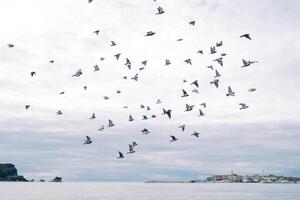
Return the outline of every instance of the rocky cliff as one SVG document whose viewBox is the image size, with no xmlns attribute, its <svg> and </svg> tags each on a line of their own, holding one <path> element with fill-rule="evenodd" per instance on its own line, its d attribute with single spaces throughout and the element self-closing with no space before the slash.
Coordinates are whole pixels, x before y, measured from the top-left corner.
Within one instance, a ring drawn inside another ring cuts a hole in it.
<svg viewBox="0 0 300 200">
<path fill-rule="evenodd" d="M 16 168 L 13 164 L 8 163 L 2 164 L 0 162 L 0 181 L 15 181 L 26 182 L 29 181 L 22 176 L 20 174 L 19 176 Z"/>
</svg>

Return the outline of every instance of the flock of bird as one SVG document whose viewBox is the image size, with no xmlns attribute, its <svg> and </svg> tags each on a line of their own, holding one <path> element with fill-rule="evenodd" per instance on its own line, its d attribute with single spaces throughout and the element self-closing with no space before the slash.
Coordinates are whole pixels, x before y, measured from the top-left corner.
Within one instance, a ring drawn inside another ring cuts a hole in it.
<svg viewBox="0 0 300 200">
<path fill-rule="evenodd" d="M 215 74 L 214 79 L 209 83 L 217 88 L 218 88 L 220 82 L 219 78 L 221 75 L 218 70 L 213 67 L 213 65 L 211 65 L 206 68 L 213 70 Z M 219 47 L 223 46 L 223 41 L 220 41 L 210 48 L 209 54 L 216 54 Z M 135 147 L 139 144 L 133 140 L 128 146 L 128 150 L 127 154 L 135 153 L 134 147 Z M 216 62 L 219 66 L 223 67 L 223 60 L 227 54 L 223 53 L 222 52 L 221 56 L 213 60 L 213 62 Z M 242 63 L 241 68 L 249 67 L 251 65 L 258 62 L 254 61 L 242 59 Z M 103 132 L 106 127 L 109 128 L 115 126 L 114 122 L 110 119 L 108 119 L 108 125 L 102 125 L 98 130 Z M 162 115 L 166 115 L 168 119 L 172 119 L 172 110 L 164 108 L 162 110 Z M 198 80 L 195 80 L 189 84 L 195 87 L 191 92 L 198 93 L 199 84 Z M 228 97 L 233 97 L 236 95 L 231 86 L 228 86 L 228 91 L 226 95 Z M 191 104 L 186 104 L 184 112 L 192 111 L 196 106 Z M 86 145 L 92 144 L 93 141 L 90 136 L 86 136 L 83 144 Z M 78 69 L 72 76 L 72 77 L 76 78 L 80 77 L 83 73 L 82 69 Z M 126 58 L 124 64 L 130 71 L 132 63 L 129 58 Z M 155 15 L 160 15 L 165 14 L 165 10 L 159 6 Z M 143 115 L 141 120 L 147 120 L 150 118 L 156 118 L 156 114 L 152 114 L 149 116 Z M 250 107 L 245 103 L 239 103 L 240 107 L 239 109 L 244 110 Z M 154 31 L 147 31 L 144 36 L 146 37 L 150 37 L 156 34 Z M 185 98 L 190 95 L 186 90 L 182 89 L 182 93 L 181 98 Z M 250 34 L 244 34 L 239 37 L 244 38 L 248 40 L 252 40 Z M 140 132 L 145 135 L 151 134 L 150 132 L 146 127 Z M 138 82 L 139 78 L 139 74 L 137 73 L 132 77 L 130 79 Z M 174 135 L 170 135 L 170 142 L 175 142 L 179 139 L 174 136 Z M 140 108 L 149 111 L 151 110 L 150 106 L 140 105 Z M 140 63 L 144 66 L 139 69 L 140 71 L 144 69 L 147 64 L 147 60 L 145 60 Z M 184 133 L 187 124 L 183 124 L 178 127 Z M 119 60 L 121 56 L 121 52 L 112 56 L 117 60 Z M 192 65 L 192 59 L 187 59 L 183 61 L 188 65 Z M 205 115 L 202 109 L 199 107 L 199 118 Z M 117 153 L 119 154 L 117 158 L 121 159 L 125 157 L 123 153 L 120 151 Z M 198 138 L 200 133 L 195 131 L 190 135 Z M 129 114 L 128 121 L 131 122 L 135 120 L 133 116 Z M 94 73 L 100 70 L 99 66 L 95 64 L 94 69 Z M 170 65 L 171 63 L 170 59 L 165 59 L 165 65 Z M 33 77 L 38 74 L 34 71 L 30 72 L 30 76 Z M 96 118 L 96 113 L 92 113 L 90 118 L 92 120 Z M 195 26 L 196 21 L 190 21 L 188 24 L 192 26 Z M 92 33 L 99 36 L 100 30 L 96 30 Z M 206 102 L 202 102 L 200 105 L 205 109 L 207 105 L 206 106 Z M 55 113 L 58 115 L 62 115 L 63 113 L 60 109 Z M 118 44 L 112 40 L 110 46 L 115 46 Z M 12 48 L 16 46 L 13 44 L 7 44 L 8 48 Z M 251 88 L 247 91 L 252 92 L 256 91 L 256 88 Z M 104 100 L 108 100 L 111 98 L 108 96 L 103 96 Z M 204 50 L 198 50 L 197 53 L 204 54 Z M 159 98 L 156 102 L 156 104 L 161 104 L 162 102 Z M 30 109 L 30 105 L 25 105 L 26 110 Z M 122 92 L 118 89 L 115 93 L 119 94 Z M 58 94 L 62 96 L 65 92 L 63 91 Z M 48 61 L 52 64 L 56 61 L 53 60 Z M 89 4 L 93 2 L 93 0 L 88 0 Z M 182 37 L 176 41 L 182 41 L 183 39 Z M 124 75 L 123 79 L 128 79 L 128 77 Z M 83 86 L 84 90 L 87 90 L 87 86 Z M 188 82 L 184 78 L 183 83 Z M 123 108 L 127 110 L 128 106 L 125 106 Z M 100 60 L 104 60 L 103 56 Z"/>
</svg>

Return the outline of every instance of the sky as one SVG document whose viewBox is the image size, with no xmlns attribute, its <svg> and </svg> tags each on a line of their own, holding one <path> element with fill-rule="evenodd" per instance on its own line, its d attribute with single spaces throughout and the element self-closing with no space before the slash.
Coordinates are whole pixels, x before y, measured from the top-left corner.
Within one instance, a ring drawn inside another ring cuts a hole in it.
<svg viewBox="0 0 300 200">
<path fill-rule="evenodd" d="M 87 0 L 0 0 L 0 70 L 0 111 L 0 163 L 14 163 L 21 174 L 28 178 L 49 180 L 55 176 L 62 176 L 65 181 L 143 181 L 156 179 L 171 180 L 187 180 L 206 177 L 212 174 L 228 174 L 231 170 L 240 174 L 272 174 L 300 176 L 300 95 L 298 91 L 300 68 L 296 66 L 299 62 L 300 2 L 295 0 L 252 0 L 248 1 L 228 0 L 157 0 L 105 1 L 95 0 L 89 4 Z M 209 83 L 214 79 L 214 73 L 207 65 L 212 65 L 221 73 L 219 89 Z M 242 59 L 259 61 L 246 68 L 241 68 Z M 223 58 L 224 66 L 219 66 L 214 60 L 222 53 L 228 54 Z M 128 155 L 128 144 L 136 140 L 135 153 Z M 209 54 L 209 48 L 223 41 L 216 54 Z M 162 114 L 162 108 L 172 109 L 172 120 Z M 199 94 L 191 92 L 195 87 L 190 84 L 195 80 L 199 80 Z M 234 97 L 226 97 L 228 85 L 237 93 Z M 192 112 L 184 112 L 186 103 L 196 105 Z M 83 145 L 86 134 L 92 138 L 93 144 Z M 157 115 L 155 119 L 141 120 L 142 115 Z M 239 110 L 239 103 L 246 103 L 250 107 L 245 110 Z M 158 5 L 166 11 L 163 15 L 156 15 Z M 131 71 L 124 65 L 127 57 L 132 63 Z M 79 77 L 71 77 L 79 68 L 84 73 Z M 107 129 L 108 119 L 112 119 L 116 126 Z M 125 154 L 125 159 L 116 159 L 119 150 Z M 175 135 L 179 140 L 170 144 L 170 135 Z M 248 32 L 253 40 L 238 37 Z M 186 130 L 182 133 L 178 126 L 186 123 Z M 145 135 L 140 132 L 145 127 L 152 133 Z M 150 37 L 144 37 L 149 30 L 157 33 Z M 138 81 L 130 80 L 137 72 L 140 76 Z M 191 95 L 181 98 L 183 88 Z M 190 135 L 195 131 L 200 132 L 199 139 Z M 141 104 L 150 106 L 151 110 L 140 109 Z M 184 59 L 192 59 L 192 65 L 186 65 Z M 145 59 L 147 63 L 144 70 L 139 70 Z M 165 59 L 170 59 L 171 65 L 165 67 Z M 127 122 L 130 114 L 134 117 L 134 122 Z M 113 55 L 121 53 L 120 59 L 116 60 Z M 98 65 L 101 70 L 94 72 L 94 65 Z M 102 125 L 106 125 L 103 132 L 97 131 Z M 205 115 L 198 117 L 200 107 Z M 89 119 L 92 113 L 96 113 L 96 119 Z M 256 88 L 255 92 L 249 93 L 248 88 Z M 36 77 L 29 76 L 32 71 L 36 71 Z M 207 109 L 199 106 L 206 101 Z M 196 21 L 195 26 L 188 25 L 192 20 Z M 14 49 L 6 46 L 11 43 L 15 44 Z M 94 34 L 94 30 L 100 30 L 99 36 Z M 117 46 L 110 46 L 111 41 L 115 41 Z M 59 109 L 64 115 L 55 115 Z M 204 54 L 197 54 L 197 50 L 203 50 Z M 104 100 L 102 96 L 109 96 L 110 100 Z M 162 104 L 156 104 L 157 99 L 161 100 Z M 32 107 L 25 110 L 27 103 Z M 121 90 L 121 94 L 116 94 L 116 90 Z M 126 81 L 122 76 L 129 76 Z M 82 89 L 86 84 L 87 90 Z"/>
</svg>

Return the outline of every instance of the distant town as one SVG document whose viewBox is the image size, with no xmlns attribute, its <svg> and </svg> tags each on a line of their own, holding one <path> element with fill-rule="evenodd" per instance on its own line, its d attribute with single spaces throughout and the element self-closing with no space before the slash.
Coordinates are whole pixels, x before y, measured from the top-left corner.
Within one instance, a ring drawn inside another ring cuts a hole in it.
<svg viewBox="0 0 300 200">
<path fill-rule="evenodd" d="M 298 177 L 291 177 L 276 175 L 240 175 L 235 173 L 234 174 L 232 170 L 230 174 L 226 174 L 214 175 L 210 176 L 205 179 L 200 180 L 182 181 L 161 181 L 155 180 L 145 182 L 147 183 L 271 183 L 275 184 L 276 183 L 280 184 L 289 183 L 300 184 L 300 178 Z"/>
</svg>

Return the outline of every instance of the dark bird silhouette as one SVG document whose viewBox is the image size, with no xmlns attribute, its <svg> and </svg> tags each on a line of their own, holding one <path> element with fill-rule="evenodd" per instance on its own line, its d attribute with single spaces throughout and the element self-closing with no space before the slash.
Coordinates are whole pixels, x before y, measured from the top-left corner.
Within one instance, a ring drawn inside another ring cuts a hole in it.
<svg viewBox="0 0 300 200">
<path fill-rule="evenodd" d="M 182 130 L 183 133 L 185 130 L 185 126 L 186 126 L 184 123 L 182 126 L 181 124 L 178 128 Z"/>
<path fill-rule="evenodd" d="M 198 80 L 196 80 L 192 82 L 191 85 L 195 85 L 198 89 L 199 87 Z"/>
<path fill-rule="evenodd" d="M 49 63 L 53 64 L 54 62 L 54 60 L 50 60 Z"/>
<path fill-rule="evenodd" d="M 221 58 L 214 59 L 213 61 L 217 61 L 222 67 L 223 65 L 223 59 L 222 61 L 223 57 L 219 57 Z"/>
<path fill-rule="evenodd" d="M 165 61 L 165 65 L 170 65 L 171 63 L 169 59 L 166 59 Z"/>
<path fill-rule="evenodd" d="M 165 12 L 162 7 L 159 6 L 157 9 L 159 11 L 155 14 L 158 15 L 163 14 Z"/>
<path fill-rule="evenodd" d="M 156 115 L 151 115 L 151 118 L 156 118 Z"/>
<path fill-rule="evenodd" d="M 99 35 L 100 31 L 101 30 L 95 30 L 93 33 L 97 35 Z"/>
<path fill-rule="evenodd" d="M 143 61 L 141 62 L 145 67 L 147 64 L 147 60 Z"/>
<path fill-rule="evenodd" d="M 110 98 L 107 96 L 103 96 L 104 100 L 108 100 Z"/>
<path fill-rule="evenodd" d="M 189 24 L 190 25 L 194 26 L 196 21 L 190 21 Z"/>
<path fill-rule="evenodd" d="M 199 93 L 199 90 L 195 88 L 191 91 L 195 93 Z"/>
<path fill-rule="evenodd" d="M 82 87 L 85 89 L 83 90 L 87 90 L 87 86 Z"/>
<path fill-rule="evenodd" d="M 197 53 L 203 54 L 204 53 L 203 50 L 198 50 Z"/>
<path fill-rule="evenodd" d="M 240 107 L 241 105 L 240 110 L 249 108 L 249 106 L 244 103 L 239 103 Z"/>
<path fill-rule="evenodd" d="M 95 113 L 93 113 L 91 117 L 88 119 L 95 119 L 96 117 Z"/>
<path fill-rule="evenodd" d="M 57 115 L 62 115 L 63 114 L 61 110 L 59 110 L 55 113 L 57 113 Z"/>
<path fill-rule="evenodd" d="M 251 64 L 256 63 L 258 62 L 256 61 L 247 61 L 243 59 L 242 58 L 243 66 L 241 66 L 241 68 L 250 66 Z"/>
<path fill-rule="evenodd" d="M 204 114 L 202 110 L 200 108 L 199 110 L 199 116 L 204 116 Z"/>
<path fill-rule="evenodd" d="M 228 87 L 228 94 L 227 92 L 226 96 L 235 96 L 235 91 L 234 93 L 229 85 Z"/>
<path fill-rule="evenodd" d="M 118 154 L 119 152 L 119 156 L 116 158 L 120 159 L 124 158 L 124 157 L 123 153 L 119 151 Z"/>
<path fill-rule="evenodd" d="M 157 104 L 163 103 L 162 102 L 159 98 L 156 103 Z"/>
<path fill-rule="evenodd" d="M 116 46 L 116 43 L 113 41 L 111 41 L 111 45 L 109 46 Z"/>
<path fill-rule="evenodd" d="M 25 105 L 25 109 L 28 110 L 30 107 L 30 105 Z"/>
<path fill-rule="evenodd" d="M 214 46 L 210 48 L 210 54 L 213 54 L 217 52 L 215 47 Z"/>
<path fill-rule="evenodd" d="M 32 77 L 37 74 L 35 73 L 37 72 L 32 71 L 34 72 L 30 72 L 31 77 Z"/>
<path fill-rule="evenodd" d="M 94 72 L 101 70 L 100 69 L 98 65 L 95 65 L 94 68 Z"/>
<path fill-rule="evenodd" d="M 129 115 L 129 121 L 133 121 L 134 120 L 132 116 L 133 115 Z"/>
<path fill-rule="evenodd" d="M 184 40 L 182 39 L 184 38 L 180 38 L 175 41 L 179 41 L 179 42 Z"/>
<path fill-rule="evenodd" d="M 248 39 L 251 40 L 253 39 L 250 37 L 250 34 L 244 34 L 239 37 L 243 38 L 243 37 Z"/>
<path fill-rule="evenodd" d="M 213 66 L 211 65 L 206 67 L 210 69 L 213 70 Z"/>
<path fill-rule="evenodd" d="M 148 120 L 148 117 L 145 115 L 144 114 L 142 120 Z"/>
<path fill-rule="evenodd" d="M 109 119 L 108 122 L 108 127 L 113 127 L 115 125 L 112 120 Z"/>
<path fill-rule="evenodd" d="M 12 48 L 16 46 L 13 44 L 7 44 L 8 47 L 11 48 Z"/>
<path fill-rule="evenodd" d="M 156 33 L 152 31 L 148 31 L 148 33 L 147 31 L 145 36 L 152 36 Z"/>
<path fill-rule="evenodd" d="M 118 60 L 121 54 L 122 53 L 117 53 L 119 54 L 115 54 L 114 56 L 116 59 L 117 60 Z"/>
<path fill-rule="evenodd" d="M 202 107 L 206 108 L 206 103 L 204 102 L 199 105 L 204 106 Z"/>
<path fill-rule="evenodd" d="M 103 125 L 97 130 L 102 131 L 104 130 L 104 125 Z"/>
<path fill-rule="evenodd" d="M 187 59 L 183 61 L 187 64 L 193 65 L 192 64 L 192 63 L 191 59 Z"/>
<path fill-rule="evenodd" d="M 185 112 L 192 111 L 194 107 L 194 105 L 192 105 L 186 104 L 186 108 Z"/>
<path fill-rule="evenodd" d="M 129 146 L 129 152 L 128 150 L 127 154 L 134 153 L 135 153 L 135 152 L 132 145 L 130 143 Z"/>
<path fill-rule="evenodd" d="M 93 0 L 88 0 L 88 4 L 89 3 L 93 2 Z"/>
<path fill-rule="evenodd" d="M 218 47 L 222 46 L 223 45 L 223 41 L 219 41 L 221 42 L 217 42 L 216 45 Z"/>
<path fill-rule="evenodd" d="M 199 137 L 199 133 L 197 132 L 193 132 L 193 134 L 191 134 L 192 136 Z"/>
<path fill-rule="evenodd" d="M 183 95 L 180 97 L 188 97 L 189 96 L 185 90 L 183 89 L 182 88 Z"/>
<path fill-rule="evenodd" d="M 73 77 L 75 77 L 73 76 L 78 77 L 82 75 L 82 70 L 80 69 L 73 75 L 71 76 Z"/>
<path fill-rule="evenodd" d="M 141 132 L 142 132 L 142 134 L 148 135 L 150 132 L 148 129 L 144 128 Z"/>
<path fill-rule="evenodd" d="M 171 111 L 173 110 L 168 109 L 170 110 L 167 110 L 163 108 L 163 115 L 167 114 L 165 115 L 167 115 L 170 120 L 171 118 Z"/>
<path fill-rule="evenodd" d="M 256 91 L 256 88 L 251 88 L 247 90 L 249 91 L 247 92 L 252 92 Z"/>
<path fill-rule="evenodd" d="M 86 140 L 84 141 L 84 145 L 89 144 L 93 143 L 92 142 L 91 138 L 88 136 L 86 136 Z"/>
<path fill-rule="evenodd" d="M 174 142 L 178 140 L 175 136 L 171 135 L 170 134 L 171 139 L 170 142 Z"/>
<path fill-rule="evenodd" d="M 138 144 L 134 141 L 133 140 L 132 145 L 134 147 L 138 145 Z"/>
<path fill-rule="evenodd" d="M 214 84 L 217 89 L 219 85 L 219 79 L 214 79 L 214 80 L 210 82 L 210 84 Z"/>
<path fill-rule="evenodd" d="M 220 73 L 216 70 L 215 69 L 215 74 L 214 78 L 217 78 L 221 76 Z"/>
<path fill-rule="evenodd" d="M 138 81 L 138 77 L 139 79 L 138 74 L 139 73 L 135 74 L 135 76 L 134 76 L 130 79 L 137 81 Z"/>
</svg>

